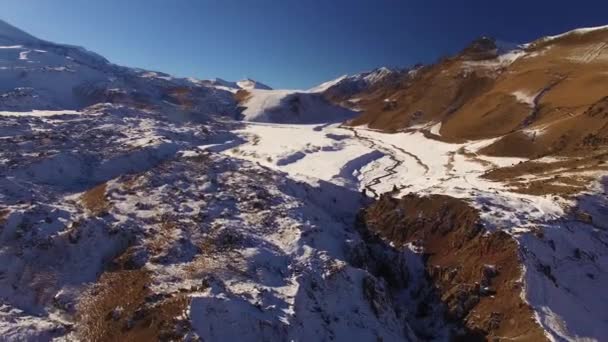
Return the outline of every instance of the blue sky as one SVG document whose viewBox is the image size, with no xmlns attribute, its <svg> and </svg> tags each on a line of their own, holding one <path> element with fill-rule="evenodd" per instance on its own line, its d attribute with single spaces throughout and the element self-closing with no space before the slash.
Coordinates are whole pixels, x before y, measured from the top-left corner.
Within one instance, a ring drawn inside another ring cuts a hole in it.
<svg viewBox="0 0 608 342">
<path fill-rule="evenodd" d="M 458 51 L 474 38 L 483 35 L 493 36 L 505 41 L 526 42 L 543 35 L 559 33 L 573 28 L 608 24 L 608 1 L 518 0 L 501 1 L 477 0 L 442 1 L 350 0 L 109 0 L 98 1 L 77 0 L 2 0 L 0 18 L 38 37 L 52 41 L 80 45 L 103 55 L 115 63 L 162 71 L 176 75 L 203 78 L 219 77 L 230 80 L 249 77 L 279 88 L 306 88 L 341 75 L 365 70 L 380 66 L 408 66 L 420 62 L 431 63 L 443 55 Z"/>
</svg>

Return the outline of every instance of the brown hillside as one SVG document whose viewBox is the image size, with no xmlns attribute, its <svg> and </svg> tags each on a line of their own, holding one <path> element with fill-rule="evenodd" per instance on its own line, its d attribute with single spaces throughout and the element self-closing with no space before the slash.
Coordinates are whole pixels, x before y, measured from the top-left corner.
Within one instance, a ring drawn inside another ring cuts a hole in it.
<svg viewBox="0 0 608 342">
<path fill-rule="evenodd" d="M 392 132 L 427 123 L 441 122 L 441 140 L 456 141 L 504 137 L 481 152 L 492 155 L 534 158 L 549 155 L 585 154 L 608 147 L 607 115 L 608 77 L 608 28 L 588 31 L 575 32 L 554 38 L 541 39 L 529 44 L 520 51 L 497 57 L 495 44 L 486 38 L 477 40 L 458 55 L 403 75 L 398 84 L 357 94 L 358 105 L 364 112 L 350 124 L 355 125 L 366 124 L 373 128 Z"/>
</svg>

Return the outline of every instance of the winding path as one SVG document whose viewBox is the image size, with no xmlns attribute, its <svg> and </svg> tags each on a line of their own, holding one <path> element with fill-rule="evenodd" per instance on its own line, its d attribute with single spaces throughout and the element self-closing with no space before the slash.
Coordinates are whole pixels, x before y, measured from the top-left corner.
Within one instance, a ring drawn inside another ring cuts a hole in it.
<svg viewBox="0 0 608 342">
<path fill-rule="evenodd" d="M 372 149 L 381 150 L 389 157 L 393 164 L 384 168 L 385 174 L 374 178 L 363 187 L 373 194 L 373 197 L 378 197 L 380 194 L 373 188 L 380 184 L 381 184 L 383 179 L 397 174 L 396 168 L 400 166 L 404 163 L 404 160 L 399 160 L 393 150 L 380 145 L 373 139 L 362 135 L 355 129 L 351 127 L 340 125 L 339 128 L 348 130 L 352 132 L 355 138 L 366 142 Z M 413 158 L 419 165 L 425 169 L 425 174 L 429 172 L 429 167 L 421 161 L 419 157 L 403 149 L 392 144 L 389 144 L 390 147 L 403 153 Z M 406 186 L 398 186 L 397 189 L 402 189 Z"/>
</svg>

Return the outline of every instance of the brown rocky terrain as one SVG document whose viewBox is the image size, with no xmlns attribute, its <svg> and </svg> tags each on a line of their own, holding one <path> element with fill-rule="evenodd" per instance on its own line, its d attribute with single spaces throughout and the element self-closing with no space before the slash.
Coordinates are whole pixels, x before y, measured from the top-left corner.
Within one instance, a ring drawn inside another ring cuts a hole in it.
<svg viewBox="0 0 608 342">
<path fill-rule="evenodd" d="M 464 340 L 479 339 L 485 340 L 500 339 L 515 339 L 521 341 L 541 341 L 546 339 L 543 329 L 533 320 L 533 311 L 521 298 L 522 285 L 521 280 L 522 274 L 517 243 L 509 234 L 500 231 L 487 234 L 479 218 L 479 213 L 464 201 L 447 196 L 437 195 L 422 197 L 412 194 L 397 200 L 386 194 L 359 214 L 361 228 L 377 234 L 397 246 L 411 243 L 424 249 L 427 274 L 437 288 L 442 301 L 447 307 L 447 313 L 451 320 L 463 323 L 467 330 Z"/>
<path fill-rule="evenodd" d="M 107 201 L 105 197 L 106 193 L 107 186 L 106 182 L 92 188 L 86 192 L 81 196 L 81 200 L 84 207 L 93 215 L 97 216 L 101 215 L 108 210 L 108 205 Z"/>
</svg>

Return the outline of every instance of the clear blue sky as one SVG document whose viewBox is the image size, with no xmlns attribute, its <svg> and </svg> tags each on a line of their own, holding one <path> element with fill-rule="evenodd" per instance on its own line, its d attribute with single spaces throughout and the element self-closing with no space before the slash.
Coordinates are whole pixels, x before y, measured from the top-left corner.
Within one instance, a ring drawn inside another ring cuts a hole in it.
<svg viewBox="0 0 608 342">
<path fill-rule="evenodd" d="M 486 35 L 513 42 L 526 42 L 542 35 L 559 33 L 576 27 L 608 24 L 608 0 L 587 1 L 510 0 L 506 1 L 476 0 L 427 0 L 423 1 L 371 0 L 83 0 L 1 0 L 0 18 L 40 38 L 58 42 L 80 45 L 103 55 L 115 63 L 161 71 L 176 75 L 203 78 L 219 77 L 232 80 L 250 77 L 278 88 L 306 88 L 345 73 L 352 73 L 380 66 L 407 66 L 420 62 L 429 63 L 446 54 L 456 52 L 475 37 Z"/>
</svg>

